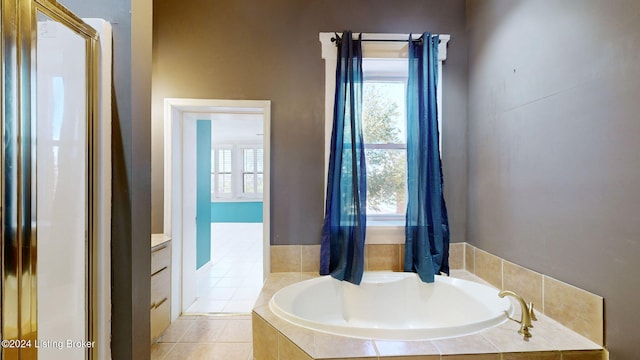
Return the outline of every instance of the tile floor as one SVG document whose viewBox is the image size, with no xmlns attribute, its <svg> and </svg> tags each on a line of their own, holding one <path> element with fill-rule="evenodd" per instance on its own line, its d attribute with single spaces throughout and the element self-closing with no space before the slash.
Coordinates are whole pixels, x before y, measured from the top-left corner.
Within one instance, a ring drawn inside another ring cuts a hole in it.
<svg viewBox="0 0 640 360">
<path fill-rule="evenodd" d="M 185 314 L 240 313 L 250 313 L 262 287 L 263 277 L 263 262 L 262 223 L 212 223 L 212 238 L 211 261 L 208 270 L 199 274 L 198 285 L 198 298 L 187 310 Z"/>
<path fill-rule="evenodd" d="M 224 360 L 253 360 L 251 320 L 250 315 L 233 315 L 229 316 L 220 315 L 216 316 L 182 316 L 169 327 L 158 342 L 151 346 L 151 360 L 197 360 L 201 359 Z"/>
<path fill-rule="evenodd" d="M 250 313 L 261 290 L 263 274 L 262 265 L 262 224 L 214 223 L 212 227 L 212 238 L 211 265 L 206 271 L 199 274 L 198 285 L 198 298 L 181 317 L 172 324 L 162 336 L 151 348 L 151 360 L 197 360 L 201 359 L 242 360 L 253 359 L 251 321 Z"/>
</svg>

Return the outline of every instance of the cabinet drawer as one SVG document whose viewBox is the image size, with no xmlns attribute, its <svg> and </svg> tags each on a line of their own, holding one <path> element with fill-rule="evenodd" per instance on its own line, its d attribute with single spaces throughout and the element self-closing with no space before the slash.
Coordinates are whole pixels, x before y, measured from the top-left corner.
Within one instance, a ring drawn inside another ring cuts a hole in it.
<svg viewBox="0 0 640 360">
<path fill-rule="evenodd" d="M 151 276 L 151 297 L 150 312 L 151 342 L 155 341 L 166 329 L 170 324 L 170 268 L 164 268 L 163 269 Z"/>
<path fill-rule="evenodd" d="M 170 250 L 169 243 L 164 243 L 166 244 L 161 245 L 156 249 L 152 251 L 151 256 L 151 274 L 154 274 L 164 268 L 169 267 L 171 254 Z"/>
<path fill-rule="evenodd" d="M 152 342 L 156 340 L 167 329 L 170 324 L 170 303 L 168 299 L 167 300 L 157 305 L 157 307 L 151 309 L 150 320 L 150 333 Z"/>
<path fill-rule="evenodd" d="M 167 302 L 170 296 L 170 273 L 169 268 L 166 268 L 151 276 L 151 307 L 152 309 L 157 306 L 162 302 Z"/>
</svg>

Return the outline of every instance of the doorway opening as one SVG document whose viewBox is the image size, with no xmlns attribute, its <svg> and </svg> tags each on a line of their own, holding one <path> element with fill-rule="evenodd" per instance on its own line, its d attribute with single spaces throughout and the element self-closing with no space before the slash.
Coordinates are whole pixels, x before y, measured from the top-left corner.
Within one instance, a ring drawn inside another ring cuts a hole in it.
<svg viewBox="0 0 640 360">
<path fill-rule="evenodd" d="M 164 156 L 165 190 L 164 225 L 165 233 L 172 237 L 172 320 L 185 313 L 250 313 L 269 268 L 269 201 L 270 101 L 178 99 L 165 99 L 165 149 Z"/>
</svg>

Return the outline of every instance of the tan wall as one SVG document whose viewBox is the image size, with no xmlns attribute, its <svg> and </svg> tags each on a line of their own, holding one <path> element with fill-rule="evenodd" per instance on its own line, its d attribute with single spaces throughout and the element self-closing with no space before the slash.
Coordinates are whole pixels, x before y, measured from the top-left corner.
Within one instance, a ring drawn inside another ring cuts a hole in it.
<svg viewBox="0 0 640 360">
<path fill-rule="evenodd" d="M 636 275 L 640 270 L 640 223 L 637 218 L 640 211 L 639 122 L 640 106 L 640 1 L 517 1 L 467 1 L 469 39 L 469 167 L 468 238 L 470 243 L 497 256 L 603 296 L 606 304 L 606 340 L 612 359 L 632 359 L 638 356 L 636 326 L 640 321 L 637 300 L 640 296 L 640 284 Z"/>
<path fill-rule="evenodd" d="M 163 210 L 163 98 L 192 98 L 272 100 L 272 127 L 271 244 L 319 244 L 324 202 L 324 69 L 318 32 L 352 30 L 358 32 L 420 33 L 426 31 L 452 34 L 444 72 L 444 169 L 453 241 L 465 241 L 466 205 L 466 64 L 467 60 L 464 1 L 411 0 L 395 1 L 333 0 L 311 1 L 286 0 L 268 1 L 156 1 L 154 7 L 154 31 L 152 177 L 152 232 L 162 232 Z"/>
</svg>

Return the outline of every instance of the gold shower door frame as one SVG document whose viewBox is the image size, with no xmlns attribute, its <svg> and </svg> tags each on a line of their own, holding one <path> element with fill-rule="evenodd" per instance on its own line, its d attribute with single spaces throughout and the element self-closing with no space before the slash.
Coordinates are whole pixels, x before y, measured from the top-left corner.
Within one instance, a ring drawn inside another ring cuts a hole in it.
<svg viewBox="0 0 640 360">
<path fill-rule="evenodd" d="M 36 162 L 36 70 L 37 14 L 41 13 L 71 30 L 85 40 L 86 58 L 86 176 L 85 228 L 86 232 L 85 266 L 86 316 L 86 341 L 95 341 L 95 346 L 86 348 L 85 359 L 96 359 L 100 344 L 96 342 L 97 326 L 97 232 L 98 196 L 97 157 L 98 61 L 99 49 L 97 32 L 68 10 L 53 0 L 0 0 L 0 57 L 2 61 L 0 91 L 1 98 L 0 109 L 0 226 L 1 245 L 0 250 L 1 271 L 0 332 L 2 343 L 0 360 L 37 359 L 38 353 L 34 345 L 38 337 L 37 301 L 47 301 L 38 297 L 37 286 L 37 255 L 38 235 L 36 187 L 37 183 Z"/>
</svg>

